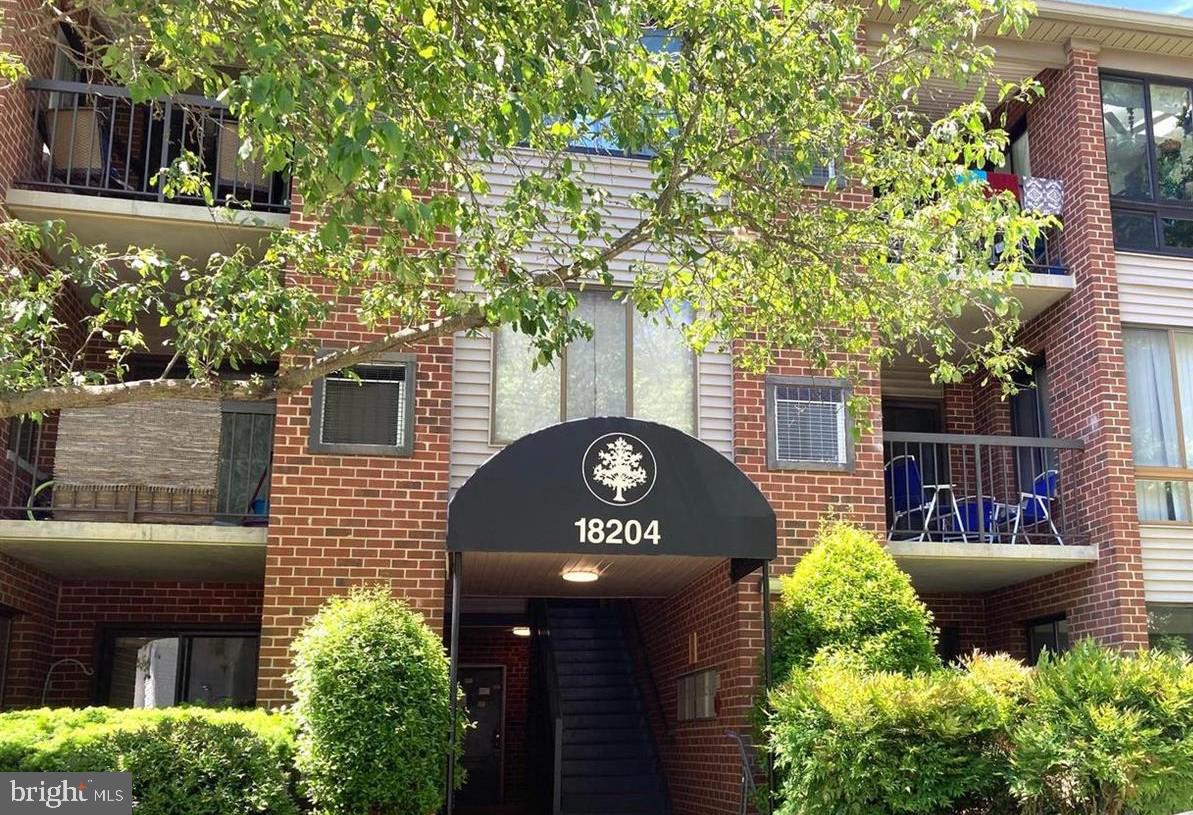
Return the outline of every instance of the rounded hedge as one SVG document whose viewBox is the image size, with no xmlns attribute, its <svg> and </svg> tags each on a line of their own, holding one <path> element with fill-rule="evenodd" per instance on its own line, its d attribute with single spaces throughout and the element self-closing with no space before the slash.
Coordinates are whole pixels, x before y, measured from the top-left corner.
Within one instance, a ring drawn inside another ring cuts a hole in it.
<svg viewBox="0 0 1193 815">
<path fill-rule="evenodd" d="M 866 671 L 854 655 L 837 653 L 820 655 L 808 669 L 799 668 L 770 696 L 771 708 L 765 734 L 779 777 L 777 815 L 840 815 L 844 813 L 934 815 L 939 813 L 1015 811 L 1008 790 L 1009 763 L 1005 743 L 1005 731 L 1018 715 L 1029 671 L 1009 657 L 975 658 L 966 667 L 911 674 Z"/>
<path fill-rule="evenodd" d="M 136 812 L 146 815 L 291 815 L 296 812 L 293 723 L 287 715 L 263 711 L 178 707 L 159 709 L 43 709 L 0 714 L 0 772 L 86 772 L 131 771 Z"/>
<path fill-rule="evenodd" d="M 872 535 L 846 523 L 838 522 L 823 526 L 811 551 L 800 560 L 793 572 L 783 578 L 772 625 L 774 678 L 781 682 L 795 667 L 807 667 L 820 651 L 845 652 L 855 655 L 871 670 L 909 672 L 939 669 L 932 614 L 917 596 L 908 577 Z"/>
<path fill-rule="evenodd" d="M 354 591 L 350 596 L 331 599 L 308 623 L 293 645 L 294 667 L 289 679 L 296 701 L 294 708 L 298 729 L 298 764 L 307 794 L 318 811 L 338 815 L 428 815 L 441 807 L 451 724 L 448 663 L 440 639 L 415 612 L 381 588 Z M 462 738 L 465 722 L 461 703 L 458 725 Z"/>
</svg>

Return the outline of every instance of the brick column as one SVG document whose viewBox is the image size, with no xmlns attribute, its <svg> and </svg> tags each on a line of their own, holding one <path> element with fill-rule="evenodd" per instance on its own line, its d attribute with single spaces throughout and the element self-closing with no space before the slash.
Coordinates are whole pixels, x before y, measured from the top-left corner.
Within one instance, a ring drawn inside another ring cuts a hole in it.
<svg viewBox="0 0 1193 815">
<path fill-rule="evenodd" d="M 289 643 L 326 598 L 359 585 L 387 584 L 438 629 L 442 624 L 446 576 L 446 537 L 451 411 L 452 340 L 450 336 L 417 347 L 414 453 L 407 457 L 387 457 L 315 454 L 309 451 L 311 387 L 278 400 L 276 418 L 258 688 L 259 703 L 276 704 L 287 700 L 285 676 L 290 667 Z M 332 319 L 312 332 L 317 341 L 331 347 L 367 341 L 379 335 L 365 330 L 352 315 L 353 302 L 340 302 Z M 292 202 L 291 227 L 310 228 L 313 224 L 304 218 L 301 201 Z"/>
<path fill-rule="evenodd" d="M 1147 644 L 1147 628 L 1122 347 L 1114 248 L 1109 204 L 1096 45 L 1074 40 L 1069 43 L 1067 67 L 1048 71 L 1039 76 L 1047 95 L 1027 110 L 1034 174 L 1064 180 L 1063 255 L 1076 281 L 1075 291 L 1026 327 L 1020 340 L 1031 350 L 1044 353 L 1049 374 L 1050 416 L 1054 435 L 1082 439 L 1086 449 L 1062 475 L 1067 511 L 1084 537 L 1099 548 L 1099 563 L 1005 590 L 994 595 L 989 611 L 1004 624 L 1019 623 L 1033 615 L 1066 611 L 1073 637 L 1089 636 L 1129 648 Z M 1015 644 L 1006 631 L 997 646 Z"/>
<path fill-rule="evenodd" d="M 45 19 L 39 0 L 0 0 L 0 8 L 5 16 L 0 27 L 0 50 L 15 54 L 23 61 L 32 76 L 49 77 L 53 66 L 53 49 L 46 37 Z M 16 176 L 27 169 L 33 155 L 35 133 L 32 124 L 30 100 L 23 87 L 15 86 L 0 90 L 0 196 L 4 195 Z"/>
</svg>

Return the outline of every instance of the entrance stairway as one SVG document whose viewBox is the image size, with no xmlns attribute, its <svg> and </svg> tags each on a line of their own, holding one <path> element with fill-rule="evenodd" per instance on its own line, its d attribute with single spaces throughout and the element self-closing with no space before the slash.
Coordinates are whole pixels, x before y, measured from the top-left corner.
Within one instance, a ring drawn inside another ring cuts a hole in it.
<svg viewBox="0 0 1193 815">
<path fill-rule="evenodd" d="M 546 611 L 550 646 L 558 679 L 559 710 L 563 726 L 560 762 L 561 784 L 560 815 L 667 815 L 670 811 L 667 788 L 640 692 L 634 679 L 631 655 L 618 609 L 610 606 L 548 603 Z"/>
</svg>

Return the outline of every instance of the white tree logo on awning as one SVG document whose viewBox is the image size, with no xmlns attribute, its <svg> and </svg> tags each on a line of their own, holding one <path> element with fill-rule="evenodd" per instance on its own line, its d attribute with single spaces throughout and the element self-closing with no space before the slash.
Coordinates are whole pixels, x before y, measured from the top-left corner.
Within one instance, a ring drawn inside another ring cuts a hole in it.
<svg viewBox="0 0 1193 815">
<path fill-rule="evenodd" d="M 654 484 L 656 463 L 652 452 L 641 440 L 631 434 L 611 433 L 600 437 L 591 444 L 585 454 L 582 467 L 585 482 L 592 494 L 605 503 L 616 506 L 627 506 L 638 502 L 649 493 Z"/>
</svg>

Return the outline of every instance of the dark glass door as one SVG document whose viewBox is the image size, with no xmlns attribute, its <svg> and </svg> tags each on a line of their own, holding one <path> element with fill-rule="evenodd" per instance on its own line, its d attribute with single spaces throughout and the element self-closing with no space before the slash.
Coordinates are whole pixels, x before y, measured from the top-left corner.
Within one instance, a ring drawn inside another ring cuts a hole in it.
<svg viewBox="0 0 1193 815">
<path fill-rule="evenodd" d="M 1051 434 L 1048 407 L 1048 382 L 1047 371 L 1042 361 L 1035 364 L 1031 373 L 1017 378 L 1018 391 L 1010 400 L 1012 433 L 1017 436 L 1040 438 L 1048 438 Z M 1048 470 L 1058 468 L 1055 451 L 1038 448 L 1022 448 L 1017 451 L 1017 480 L 1022 492 L 1031 492 L 1035 478 Z"/>
<path fill-rule="evenodd" d="M 486 667 L 461 666 L 460 680 L 465 692 L 465 702 L 469 718 L 477 724 L 466 734 L 462 764 L 466 772 L 466 782 L 456 797 L 461 805 L 491 805 L 502 803 L 503 728 L 504 724 L 504 669 L 498 666 Z"/>
</svg>

